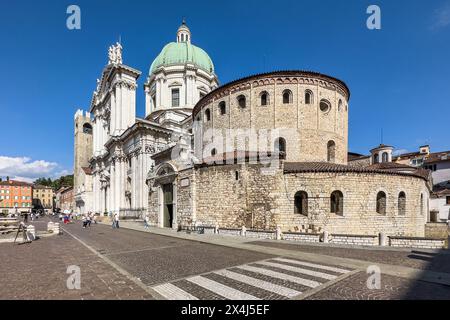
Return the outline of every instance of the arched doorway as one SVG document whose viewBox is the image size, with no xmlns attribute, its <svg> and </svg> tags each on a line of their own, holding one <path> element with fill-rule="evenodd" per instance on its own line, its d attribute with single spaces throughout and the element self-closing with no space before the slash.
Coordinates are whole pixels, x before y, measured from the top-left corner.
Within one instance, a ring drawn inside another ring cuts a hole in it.
<svg viewBox="0 0 450 320">
<path fill-rule="evenodd" d="M 163 202 L 162 204 L 163 208 L 162 223 L 164 228 L 173 228 L 174 220 L 174 213 L 173 208 L 174 210 L 173 184 L 171 183 L 167 184 L 165 184 L 161 186 L 163 195 Z"/>
<path fill-rule="evenodd" d="M 158 221 L 157 225 L 162 228 L 178 228 L 177 217 L 177 188 L 176 183 L 177 173 L 172 165 L 165 163 L 155 170 L 156 174 L 154 177 L 154 185 L 158 193 Z"/>
</svg>

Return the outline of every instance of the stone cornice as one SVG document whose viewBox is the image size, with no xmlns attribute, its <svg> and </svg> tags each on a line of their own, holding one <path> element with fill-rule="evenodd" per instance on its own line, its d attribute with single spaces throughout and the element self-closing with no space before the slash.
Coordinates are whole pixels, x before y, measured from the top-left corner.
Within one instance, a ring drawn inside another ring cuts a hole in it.
<svg viewBox="0 0 450 320">
<path fill-rule="evenodd" d="M 330 89 L 336 90 L 339 92 L 349 100 L 350 98 L 350 90 L 344 82 L 336 78 L 315 72 L 310 71 L 292 70 L 285 71 L 278 71 L 254 75 L 236 80 L 217 88 L 209 93 L 198 102 L 194 108 L 193 113 L 193 118 L 204 106 L 232 93 L 244 90 L 248 90 L 252 87 L 256 87 L 274 84 L 303 84 L 318 85 Z"/>
</svg>

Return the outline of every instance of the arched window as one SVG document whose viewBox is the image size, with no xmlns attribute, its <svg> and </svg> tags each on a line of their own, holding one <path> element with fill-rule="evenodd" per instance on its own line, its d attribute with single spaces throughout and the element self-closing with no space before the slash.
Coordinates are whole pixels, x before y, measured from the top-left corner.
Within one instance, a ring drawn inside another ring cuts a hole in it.
<svg viewBox="0 0 450 320">
<path fill-rule="evenodd" d="M 295 214 L 299 214 L 303 215 L 308 216 L 308 197 L 307 193 L 303 191 L 300 191 L 295 194 L 294 201 L 295 206 L 294 211 Z"/>
<path fill-rule="evenodd" d="M 381 192 L 378 192 L 376 202 L 376 210 L 378 214 L 385 215 L 386 213 L 386 195 L 383 191 L 379 191 Z"/>
<path fill-rule="evenodd" d="M 292 91 L 287 89 L 283 91 L 283 104 L 291 104 L 293 102 L 293 98 Z"/>
<path fill-rule="evenodd" d="M 85 123 L 83 126 L 83 133 L 88 134 L 92 134 L 93 130 L 92 126 L 88 123 Z"/>
<path fill-rule="evenodd" d="M 342 109 L 342 100 L 340 99 L 338 103 L 338 111 L 340 112 Z"/>
<path fill-rule="evenodd" d="M 330 162 L 335 162 L 335 156 L 336 146 L 334 141 L 329 141 L 327 145 L 327 161 Z"/>
<path fill-rule="evenodd" d="M 314 103 L 313 98 L 313 94 L 311 90 L 306 90 L 305 93 L 305 104 L 312 104 Z"/>
<path fill-rule="evenodd" d="M 211 113 L 209 109 L 206 109 L 205 112 L 205 122 L 209 122 L 211 119 Z"/>
<path fill-rule="evenodd" d="M 382 161 L 383 163 L 387 163 L 388 161 L 388 153 L 386 152 L 385 151 L 382 155 Z"/>
<path fill-rule="evenodd" d="M 261 106 L 265 106 L 269 104 L 269 94 L 265 91 L 263 91 L 260 96 L 261 100 Z"/>
<path fill-rule="evenodd" d="M 217 151 L 214 147 L 211 151 L 211 156 L 215 156 L 217 153 Z"/>
<path fill-rule="evenodd" d="M 329 112 L 331 108 L 331 105 L 329 101 L 324 99 L 323 98 L 320 102 L 320 110 L 325 113 Z"/>
<path fill-rule="evenodd" d="M 275 140 L 275 143 L 274 148 L 275 152 L 286 152 L 286 140 L 284 138 L 280 137 Z"/>
<path fill-rule="evenodd" d="M 226 113 L 226 103 L 223 101 L 219 103 L 219 111 L 221 115 L 225 115 Z"/>
<path fill-rule="evenodd" d="M 373 163 L 375 164 L 379 163 L 379 155 L 378 154 L 374 154 L 373 159 Z"/>
<path fill-rule="evenodd" d="M 237 97 L 237 99 L 239 107 L 244 108 L 246 107 L 246 99 L 244 95 L 241 95 Z"/>
<path fill-rule="evenodd" d="M 330 199 L 330 205 L 331 213 L 334 213 L 338 215 L 343 215 L 343 193 L 340 191 L 335 191 L 331 194 Z"/>
<path fill-rule="evenodd" d="M 406 213 L 406 198 L 405 191 L 404 193 L 403 191 L 399 193 L 398 200 L 398 215 L 405 215 Z"/>
</svg>

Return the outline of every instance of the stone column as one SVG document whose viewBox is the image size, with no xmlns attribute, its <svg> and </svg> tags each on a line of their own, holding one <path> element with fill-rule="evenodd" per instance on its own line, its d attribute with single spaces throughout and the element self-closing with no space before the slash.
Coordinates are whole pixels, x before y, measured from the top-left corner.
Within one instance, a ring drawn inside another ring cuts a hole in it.
<svg viewBox="0 0 450 320">
<path fill-rule="evenodd" d="M 109 198 L 109 210 L 113 212 L 115 212 L 115 202 L 116 178 L 115 165 L 115 161 L 112 161 L 111 163 L 110 174 L 110 179 Z"/>
</svg>

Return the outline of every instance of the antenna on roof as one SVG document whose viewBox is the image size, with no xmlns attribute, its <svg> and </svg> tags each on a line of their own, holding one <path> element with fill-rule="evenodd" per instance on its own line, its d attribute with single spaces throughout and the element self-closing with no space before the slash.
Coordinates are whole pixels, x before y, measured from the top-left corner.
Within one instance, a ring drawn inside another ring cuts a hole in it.
<svg viewBox="0 0 450 320">
<path fill-rule="evenodd" d="M 119 44 L 123 44 L 121 42 L 121 35 L 119 35 Z"/>
<path fill-rule="evenodd" d="M 383 128 L 381 128 L 381 138 L 380 136 L 381 140 L 381 144 L 383 144 L 383 137 L 384 139 L 383 134 Z"/>
</svg>

